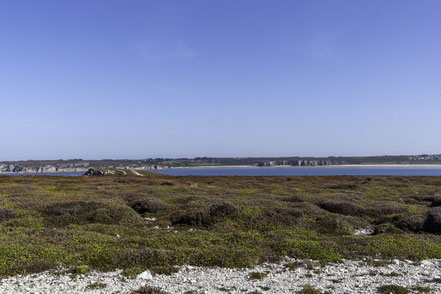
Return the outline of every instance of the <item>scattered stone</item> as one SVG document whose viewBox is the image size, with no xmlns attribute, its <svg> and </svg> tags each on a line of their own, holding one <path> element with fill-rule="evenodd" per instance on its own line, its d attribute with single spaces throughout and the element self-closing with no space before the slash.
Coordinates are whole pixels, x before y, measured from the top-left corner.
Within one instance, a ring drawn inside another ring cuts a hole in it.
<svg viewBox="0 0 441 294">
<path fill-rule="evenodd" d="M 376 293 L 380 290 L 387 291 L 381 293 L 406 293 L 393 291 L 404 291 L 408 289 L 410 293 L 429 291 L 433 293 L 441 293 L 441 259 L 425 260 L 418 264 L 411 261 L 394 260 L 385 262 L 379 260 L 369 261 L 356 261 L 344 260 L 340 263 L 328 263 L 320 267 L 308 266 L 318 263 L 314 261 L 285 258 L 279 263 L 265 263 L 249 269 L 234 269 L 214 267 L 181 266 L 171 271 L 157 268 L 154 276 L 149 269 L 130 279 L 124 279 L 123 271 L 107 272 L 88 271 L 72 279 L 67 270 L 63 268 L 30 275 L 9 277 L 0 280 L 0 293 L 15 293 L 19 294 L 30 293 L 111 293 L 130 294 L 140 290 L 161 289 L 162 293 L 183 293 L 197 289 L 197 293 L 223 294 L 227 292 L 236 294 L 260 291 L 266 293 L 358 293 L 363 294 Z M 260 279 L 249 279 L 255 272 L 259 274 Z M 304 292 L 315 290 L 318 292 Z M 311 289 L 305 286 L 310 285 Z"/>
</svg>

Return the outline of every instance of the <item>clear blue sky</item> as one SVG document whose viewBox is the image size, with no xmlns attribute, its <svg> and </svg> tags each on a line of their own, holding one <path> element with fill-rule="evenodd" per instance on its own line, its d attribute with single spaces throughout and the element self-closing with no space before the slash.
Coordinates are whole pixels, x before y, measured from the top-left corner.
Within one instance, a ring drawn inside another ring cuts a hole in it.
<svg viewBox="0 0 441 294">
<path fill-rule="evenodd" d="M 307 156 L 441 153 L 441 1 L 371 0 L 322 1 L 290 0 L 155 0 L 65 0 L 2 0 L 0 4 L 0 101 L 1 113 L 0 136 L 0 160 L 78 158 L 128 158 L 218 156 Z"/>
</svg>

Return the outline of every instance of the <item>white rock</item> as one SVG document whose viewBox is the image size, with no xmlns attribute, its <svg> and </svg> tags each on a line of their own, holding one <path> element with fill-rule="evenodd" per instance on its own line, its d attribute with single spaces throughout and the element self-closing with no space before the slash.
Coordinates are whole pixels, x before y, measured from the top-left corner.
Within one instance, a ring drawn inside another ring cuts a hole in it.
<svg viewBox="0 0 441 294">
<path fill-rule="evenodd" d="M 434 265 L 434 263 L 428 260 L 423 260 L 422 262 L 421 260 L 421 265 L 426 266 L 430 266 Z"/>
<path fill-rule="evenodd" d="M 138 280 L 139 279 L 146 280 L 152 280 L 153 278 L 153 277 L 149 270 L 147 270 L 137 275 Z"/>
</svg>

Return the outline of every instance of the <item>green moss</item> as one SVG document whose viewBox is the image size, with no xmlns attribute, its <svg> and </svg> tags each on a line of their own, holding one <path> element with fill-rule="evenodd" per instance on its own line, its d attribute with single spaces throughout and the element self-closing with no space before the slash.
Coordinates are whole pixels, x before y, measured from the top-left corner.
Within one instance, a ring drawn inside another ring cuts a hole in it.
<svg viewBox="0 0 441 294">
<path fill-rule="evenodd" d="M 260 280 L 264 278 L 268 275 L 268 273 L 258 272 L 251 272 L 249 275 L 249 279 L 252 280 Z"/>
<path fill-rule="evenodd" d="M 81 274 L 85 274 L 90 271 L 90 267 L 87 265 L 82 265 L 75 268 L 74 273 Z"/>
</svg>

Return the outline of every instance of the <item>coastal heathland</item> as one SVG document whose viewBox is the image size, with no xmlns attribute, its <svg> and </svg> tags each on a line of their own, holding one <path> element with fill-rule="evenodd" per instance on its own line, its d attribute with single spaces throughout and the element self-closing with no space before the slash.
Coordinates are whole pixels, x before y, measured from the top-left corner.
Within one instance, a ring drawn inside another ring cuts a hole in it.
<svg viewBox="0 0 441 294">
<path fill-rule="evenodd" d="M 274 262 L 284 256 L 317 260 L 324 263 L 350 259 L 372 258 L 417 260 L 441 257 L 441 177 L 353 176 L 306 177 L 199 177 L 193 176 L 177 177 L 141 172 L 142 176 L 132 174 L 86 177 L 0 176 L 0 275 L 4 276 L 44 271 L 62 265 L 75 272 L 93 269 L 104 271 L 123 269 L 126 276 L 133 276 L 148 268 L 153 272 L 165 273 L 174 271 L 173 265 L 219 266 L 232 268 L 251 267 L 266 261 Z"/>
</svg>

